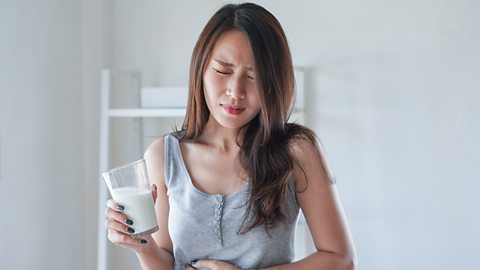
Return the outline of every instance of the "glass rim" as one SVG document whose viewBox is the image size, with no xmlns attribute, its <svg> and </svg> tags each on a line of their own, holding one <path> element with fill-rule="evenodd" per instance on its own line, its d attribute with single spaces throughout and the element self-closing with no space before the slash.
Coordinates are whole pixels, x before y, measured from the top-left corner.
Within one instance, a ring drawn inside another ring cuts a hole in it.
<svg viewBox="0 0 480 270">
<path fill-rule="evenodd" d="M 120 166 L 118 167 L 113 168 L 106 171 L 102 172 L 102 176 L 104 174 L 112 173 L 119 170 L 124 169 L 133 165 L 140 163 L 144 163 L 145 161 L 145 159 L 143 158 Z"/>
</svg>

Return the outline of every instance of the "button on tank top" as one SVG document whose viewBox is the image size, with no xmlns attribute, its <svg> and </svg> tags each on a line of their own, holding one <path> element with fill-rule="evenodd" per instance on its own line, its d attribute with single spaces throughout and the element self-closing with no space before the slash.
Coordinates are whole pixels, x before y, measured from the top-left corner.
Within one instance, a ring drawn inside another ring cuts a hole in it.
<svg viewBox="0 0 480 270">
<path fill-rule="evenodd" d="M 178 137 L 173 133 L 165 136 L 165 154 L 164 158 L 165 178 L 170 209 L 168 224 L 168 229 L 172 242 L 175 261 L 174 270 L 185 269 L 185 264 L 195 259 L 208 259 L 225 261 L 243 269 L 250 269 L 263 268 L 281 264 L 289 263 L 294 259 L 293 248 L 294 236 L 299 210 L 295 197 L 295 187 L 293 181 L 289 179 L 288 186 L 289 190 L 286 205 L 286 220 L 267 232 L 264 226 L 259 226 L 243 234 L 239 234 L 246 209 L 246 203 L 249 197 L 249 184 L 247 183 L 239 190 L 229 195 L 207 194 L 197 189 L 193 184 L 185 165 L 181 152 Z"/>
</svg>

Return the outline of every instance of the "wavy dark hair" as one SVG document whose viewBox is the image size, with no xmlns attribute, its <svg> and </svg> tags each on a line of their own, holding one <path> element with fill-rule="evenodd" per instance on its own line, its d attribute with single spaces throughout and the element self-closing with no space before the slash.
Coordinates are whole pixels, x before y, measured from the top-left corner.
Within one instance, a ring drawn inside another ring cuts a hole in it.
<svg viewBox="0 0 480 270">
<path fill-rule="evenodd" d="M 297 124 L 287 122 L 292 111 L 295 85 L 294 72 L 291 56 L 287 40 L 283 30 L 279 22 L 271 13 L 261 6 L 250 3 L 225 5 L 214 14 L 201 32 L 193 51 L 191 61 L 189 79 L 189 93 L 186 116 L 182 128 L 180 140 L 193 140 L 201 135 L 210 115 L 204 96 L 203 81 L 203 75 L 213 47 L 216 40 L 227 31 L 235 30 L 243 32 L 249 41 L 255 60 L 256 81 L 260 100 L 260 113 L 242 128 L 244 135 L 240 141 L 237 136 L 237 144 L 241 147 L 237 157 L 241 165 L 248 174 L 250 185 L 250 195 L 241 232 L 246 232 L 260 225 L 264 225 L 268 229 L 275 227 L 279 222 L 284 221 L 286 217 L 284 209 L 288 191 L 288 180 L 291 176 L 295 161 L 292 154 L 292 143 L 294 139 L 305 139 L 311 142 L 314 146 L 318 147 L 315 135 L 311 130 Z"/>
</svg>

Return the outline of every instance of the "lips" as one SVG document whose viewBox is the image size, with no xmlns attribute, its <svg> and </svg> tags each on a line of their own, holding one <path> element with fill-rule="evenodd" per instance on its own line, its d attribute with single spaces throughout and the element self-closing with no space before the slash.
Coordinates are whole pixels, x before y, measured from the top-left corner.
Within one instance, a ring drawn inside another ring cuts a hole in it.
<svg viewBox="0 0 480 270">
<path fill-rule="evenodd" d="M 221 104 L 222 108 L 228 113 L 232 115 L 238 115 L 243 112 L 246 108 L 235 106 L 228 104 Z"/>
</svg>

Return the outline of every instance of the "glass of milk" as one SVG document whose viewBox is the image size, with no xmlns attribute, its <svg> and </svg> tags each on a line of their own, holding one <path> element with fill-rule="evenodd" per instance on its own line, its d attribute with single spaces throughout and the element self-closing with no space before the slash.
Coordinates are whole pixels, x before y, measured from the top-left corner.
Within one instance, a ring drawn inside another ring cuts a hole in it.
<svg viewBox="0 0 480 270">
<path fill-rule="evenodd" d="M 158 225 L 154 208 L 153 198 L 151 192 L 150 182 L 147 174 L 147 170 L 145 160 L 141 159 L 129 164 L 115 168 L 103 173 L 102 176 L 106 183 L 113 199 L 119 204 L 125 206 L 123 211 L 133 222 L 132 228 L 136 231 L 132 236 L 134 238 L 139 238 L 152 233 L 158 230 Z"/>
</svg>

